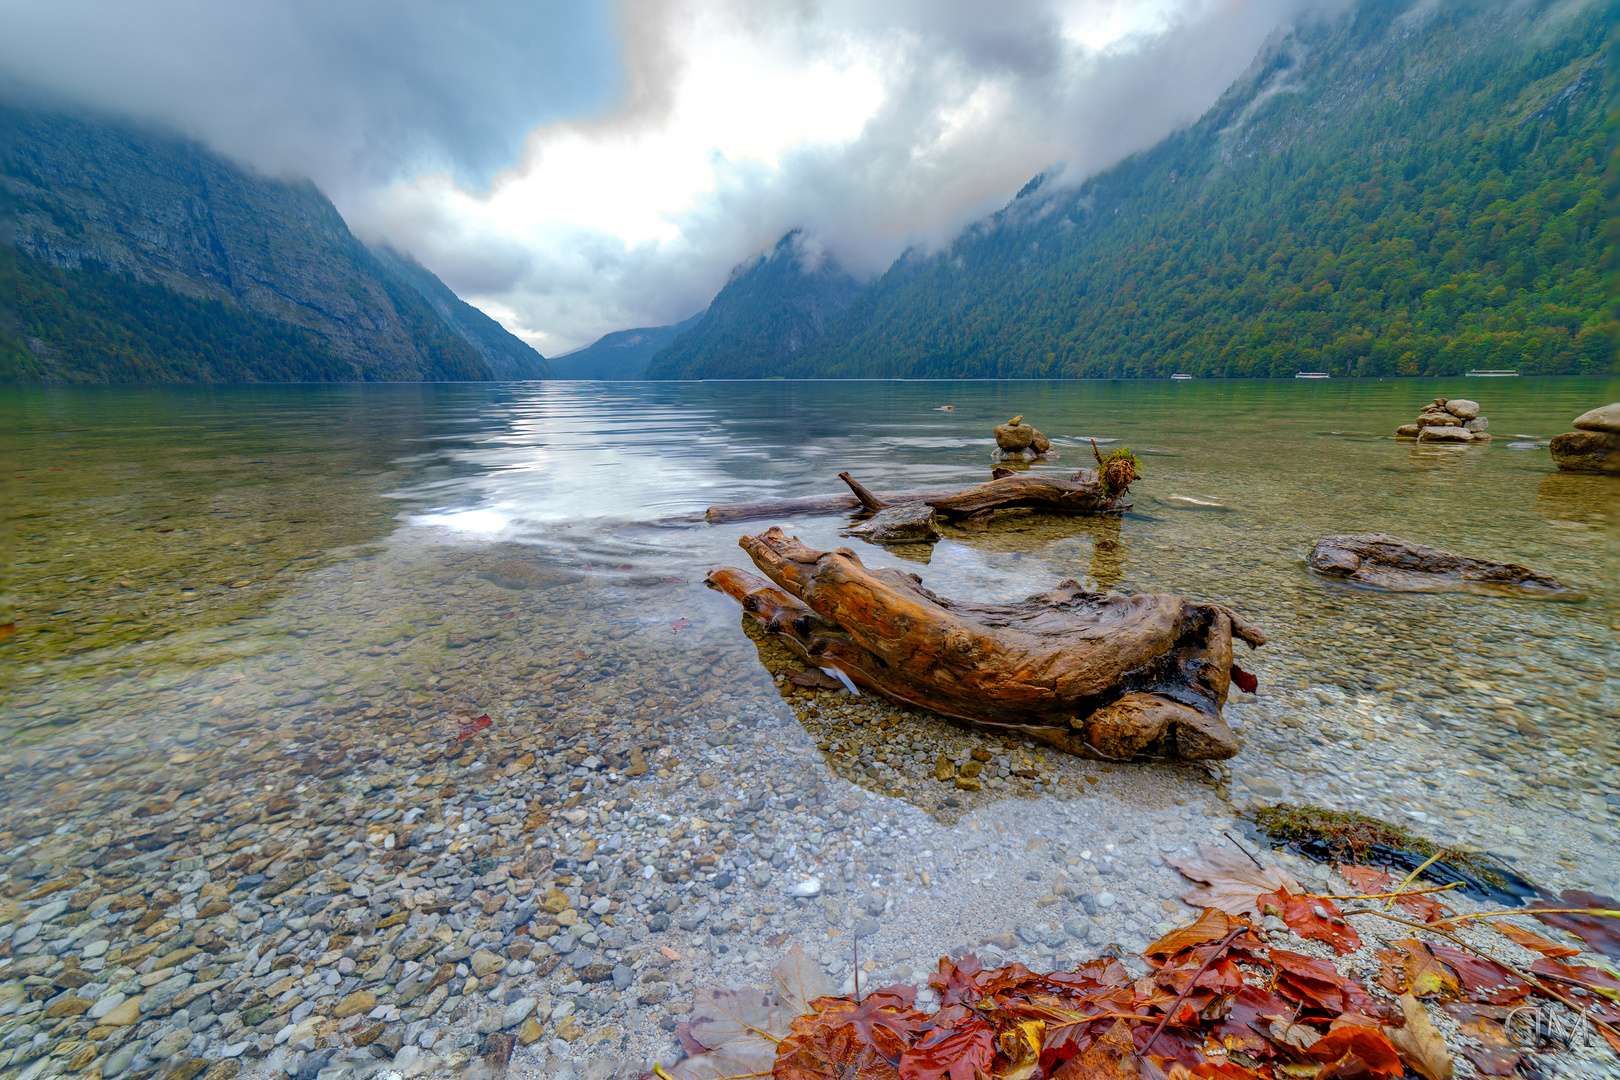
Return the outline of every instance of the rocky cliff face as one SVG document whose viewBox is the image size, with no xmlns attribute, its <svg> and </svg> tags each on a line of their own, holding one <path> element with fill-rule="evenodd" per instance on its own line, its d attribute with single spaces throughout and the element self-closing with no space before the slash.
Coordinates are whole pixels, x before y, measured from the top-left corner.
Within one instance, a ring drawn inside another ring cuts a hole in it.
<svg viewBox="0 0 1620 1080">
<path fill-rule="evenodd" d="M 458 299 L 429 272 L 396 256 L 380 258 L 352 235 L 338 212 L 312 182 L 277 180 L 251 174 L 193 142 L 101 118 L 0 105 L 0 180 L 10 211 L 10 237 L 25 279 L 17 291 L 31 306 L 13 313 L 13 331 L 41 361 L 47 377 L 73 377 L 78 358 L 69 328 L 90 318 L 104 328 L 113 354 L 133 332 L 135 353 L 169 346 L 179 338 L 167 328 L 128 327 L 140 312 L 109 311 L 108 289 L 93 286 L 107 280 L 161 287 L 177 301 L 171 321 L 202 310 L 191 322 L 219 324 L 224 310 L 238 326 L 291 328 L 311 355 L 320 354 L 317 377 L 371 380 L 439 380 L 544 377 L 543 358 Z M 224 366 L 203 364 L 195 378 L 228 378 Z M 236 333 L 230 346 L 239 353 L 252 334 Z M 273 362 L 254 369 L 262 377 L 275 378 Z M 61 309 L 88 306 L 94 295 L 96 313 Z"/>
</svg>

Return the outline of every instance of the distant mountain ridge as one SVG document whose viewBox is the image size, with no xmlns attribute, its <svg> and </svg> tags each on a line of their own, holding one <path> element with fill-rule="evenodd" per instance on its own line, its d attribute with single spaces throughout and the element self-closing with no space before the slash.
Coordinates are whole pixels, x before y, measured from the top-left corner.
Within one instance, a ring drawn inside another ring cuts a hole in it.
<svg viewBox="0 0 1620 1080">
<path fill-rule="evenodd" d="M 0 103 L 0 183 L 9 219 L 0 243 L 0 379 L 32 381 L 476 380 L 547 377 L 544 357 L 459 299 L 427 270 L 396 252 L 366 248 L 314 183 L 258 177 L 191 141 L 108 118 Z"/>
<path fill-rule="evenodd" d="M 772 249 L 737 267 L 698 323 L 672 341 L 648 362 L 647 379 L 727 378 L 779 374 L 795 365 L 803 352 L 819 339 L 859 294 L 864 286 L 833 259 L 815 248 L 800 229 L 787 233 Z"/>
<path fill-rule="evenodd" d="M 652 377 L 1164 377 L 1179 371 L 1205 377 L 1287 377 L 1306 369 L 1346 376 L 1443 375 L 1479 368 L 1514 368 L 1525 374 L 1592 374 L 1615 370 L 1616 312 L 1604 299 L 1604 63 L 1611 3 L 1365 0 L 1342 18 L 1300 27 L 1268 44 L 1249 71 L 1196 123 L 1074 188 L 1052 183 L 1056 169 L 1034 178 L 1005 209 L 969 228 L 942 252 L 908 252 L 872 285 L 841 293 L 837 310 L 819 326 L 776 315 L 813 288 L 765 260 L 743 264 L 714 306 L 750 334 L 700 341 L 694 330 L 650 363 Z"/>
<path fill-rule="evenodd" d="M 609 333 L 590 345 L 566 354 L 551 357 L 549 362 L 554 378 L 568 380 L 634 381 L 643 379 L 649 359 L 679 335 L 698 324 L 706 314 L 705 310 L 675 324 L 657 327 L 637 328 Z"/>
</svg>

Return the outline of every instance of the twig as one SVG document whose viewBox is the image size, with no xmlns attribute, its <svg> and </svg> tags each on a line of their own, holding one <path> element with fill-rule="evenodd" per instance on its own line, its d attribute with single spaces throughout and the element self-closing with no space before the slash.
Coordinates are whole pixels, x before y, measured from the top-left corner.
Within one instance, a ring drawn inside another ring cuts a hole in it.
<svg viewBox="0 0 1620 1080">
<path fill-rule="evenodd" d="M 1463 886 L 1464 882 L 1454 882 L 1450 884 L 1420 889 L 1407 890 L 1395 893 L 1373 894 L 1364 895 L 1312 894 L 1315 898 L 1322 898 L 1336 900 L 1372 900 L 1396 897 L 1410 897 L 1456 889 Z"/>
<path fill-rule="evenodd" d="M 1229 933 L 1193 974 L 1168 1011 L 1153 1032 L 1145 1046 L 1133 1055 L 1133 1060 L 1139 1060 L 1150 1051 L 1157 1039 L 1189 993 L 1198 979 L 1210 965 L 1236 938 L 1250 929 L 1247 925 L 1241 925 Z"/>
<path fill-rule="evenodd" d="M 1227 831 L 1223 831 L 1222 835 L 1236 846 L 1262 871 L 1266 869 L 1248 850 Z"/>
<path fill-rule="evenodd" d="M 1620 919 L 1620 910 L 1591 908 L 1576 909 L 1572 908 L 1557 909 L 1551 908 L 1524 908 L 1502 910 L 1455 916 L 1438 921 L 1433 925 L 1439 925 L 1505 915 L 1536 915 L 1547 913 L 1583 914 Z"/>
<path fill-rule="evenodd" d="M 857 1006 L 861 1002 L 861 987 L 858 945 L 860 935 L 852 930 L 853 966 L 853 982 Z"/>
<path fill-rule="evenodd" d="M 1397 917 L 1376 909 L 1356 909 L 1340 912 L 1344 916 L 1369 914 L 1418 929 L 1431 931 L 1454 942 L 1462 947 L 1516 975 L 1546 995 L 1562 1003 L 1590 1021 L 1620 1038 L 1620 1031 L 1587 1013 L 1586 1008 L 1551 989 L 1535 975 L 1498 959 L 1447 930 L 1438 929 L 1436 924 L 1419 923 Z"/>
<path fill-rule="evenodd" d="M 1439 860 L 1445 852 L 1443 848 L 1409 873 L 1396 887 L 1385 906 L 1386 911 L 1391 908 L 1395 897 L 1405 892 L 1407 885 L 1411 884 L 1422 871 Z"/>
</svg>

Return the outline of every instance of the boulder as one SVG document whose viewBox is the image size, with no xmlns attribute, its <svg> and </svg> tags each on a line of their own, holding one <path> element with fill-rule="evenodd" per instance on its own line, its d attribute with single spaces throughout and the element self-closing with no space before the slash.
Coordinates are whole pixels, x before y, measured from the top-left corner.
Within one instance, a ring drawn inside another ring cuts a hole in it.
<svg viewBox="0 0 1620 1080">
<path fill-rule="evenodd" d="M 1441 411 L 1425 411 L 1418 416 L 1417 421 L 1418 426 L 1462 426 L 1464 422 L 1449 412 Z"/>
<path fill-rule="evenodd" d="M 1567 586 L 1550 574 L 1514 564 L 1474 559 L 1382 534 L 1328 536 L 1317 542 L 1307 560 L 1309 568 L 1319 574 L 1365 586 L 1402 592 L 1464 592 L 1480 595 L 1574 601 L 1585 599 L 1583 594 Z"/>
<path fill-rule="evenodd" d="M 1396 438 L 1407 438 L 1416 439 L 1421 432 L 1422 428 L 1416 424 L 1408 424 L 1397 427 L 1396 434 Z"/>
<path fill-rule="evenodd" d="M 1049 451 L 1051 446 L 1050 440 L 1031 425 L 1023 423 L 1021 414 L 1005 424 L 995 426 L 994 433 L 998 449 L 1005 454 L 1012 455 L 1029 449 L 1036 454 L 1043 454 Z"/>
<path fill-rule="evenodd" d="M 1558 435 L 1551 440 L 1550 449 L 1557 468 L 1564 471 L 1593 473 L 1620 472 L 1620 435 L 1600 431 L 1579 430 Z"/>
<path fill-rule="evenodd" d="M 1620 434 L 1620 402 L 1615 402 L 1587 411 L 1575 419 L 1573 425 L 1577 430 Z"/>
<path fill-rule="evenodd" d="M 1417 437 L 1420 442 L 1447 442 L 1466 443 L 1474 440 L 1474 435 L 1460 426 L 1424 426 Z"/>
<path fill-rule="evenodd" d="M 1450 399 L 1445 402 L 1444 407 L 1446 411 L 1464 421 L 1471 420 L 1479 415 L 1480 407 L 1477 402 L 1466 399 Z"/>
</svg>

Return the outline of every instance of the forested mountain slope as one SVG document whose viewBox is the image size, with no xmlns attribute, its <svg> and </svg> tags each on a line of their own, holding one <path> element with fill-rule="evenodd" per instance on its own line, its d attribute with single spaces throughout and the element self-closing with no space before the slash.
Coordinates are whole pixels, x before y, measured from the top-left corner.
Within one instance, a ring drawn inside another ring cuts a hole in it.
<svg viewBox="0 0 1620 1080">
<path fill-rule="evenodd" d="M 795 357 L 687 364 L 686 376 L 1009 377 L 1290 376 L 1303 369 L 1365 376 L 1461 373 L 1472 368 L 1512 368 L 1525 374 L 1612 371 L 1616 323 L 1603 304 L 1604 53 L 1612 5 L 1440 3 L 1364 3 L 1332 23 L 1302 26 L 1270 47 L 1198 123 L 1075 188 L 1038 177 L 1001 213 L 970 229 L 942 253 L 904 256 Z"/>
<path fill-rule="evenodd" d="M 251 174 L 194 143 L 111 119 L 0 104 L 0 196 L 5 202 L 6 233 L 0 243 L 0 380 L 111 381 L 457 380 L 502 377 L 484 356 L 501 334 L 510 340 L 499 357 L 524 359 L 531 373 L 545 373 L 540 355 L 455 298 L 438 280 L 412 282 L 391 269 L 351 234 L 339 213 L 312 183 L 279 181 Z"/>
<path fill-rule="evenodd" d="M 656 354 L 647 366 L 647 379 L 760 377 L 784 374 L 821 337 L 860 292 L 862 285 L 832 259 L 816 249 L 797 229 L 783 237 L 772 249 L 735 269 L 730 280 L 697 323 Z"/>
</svg>

